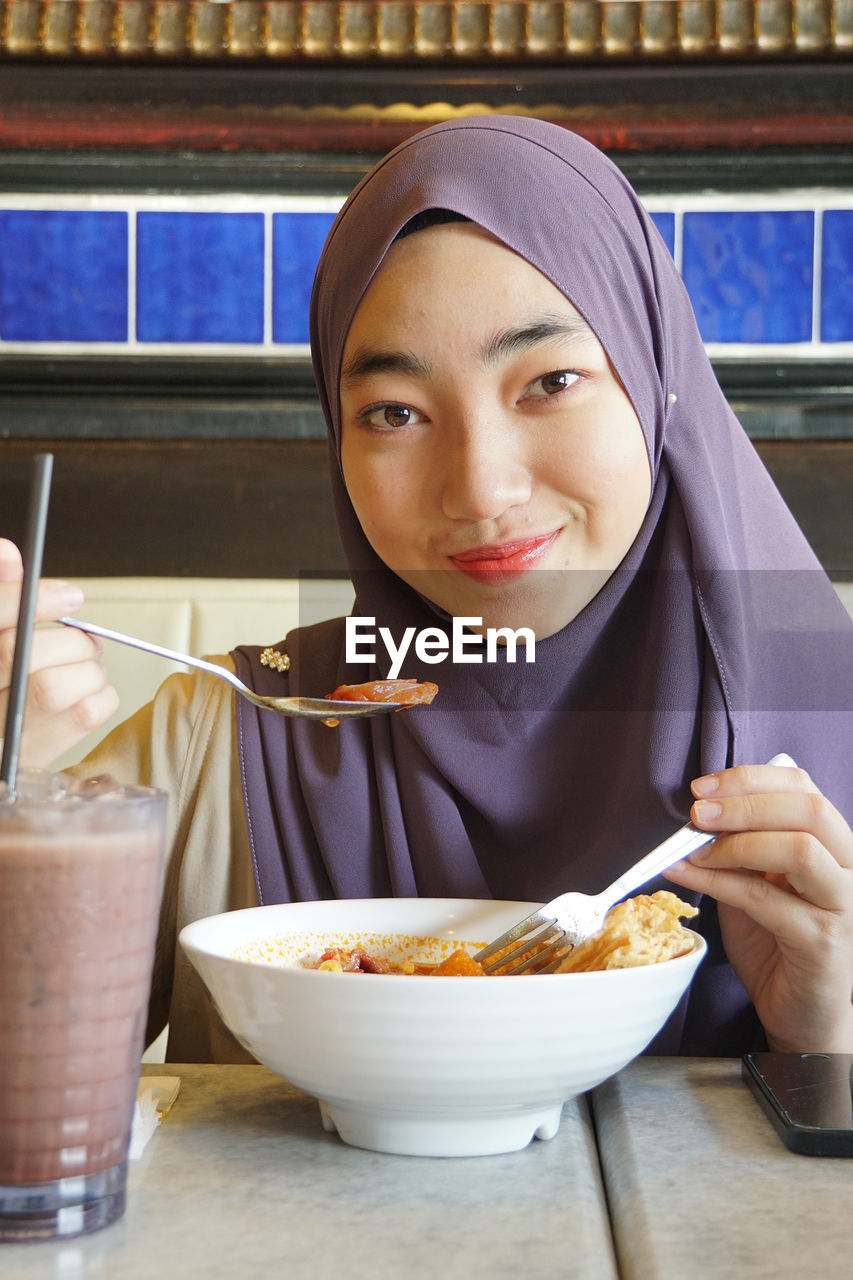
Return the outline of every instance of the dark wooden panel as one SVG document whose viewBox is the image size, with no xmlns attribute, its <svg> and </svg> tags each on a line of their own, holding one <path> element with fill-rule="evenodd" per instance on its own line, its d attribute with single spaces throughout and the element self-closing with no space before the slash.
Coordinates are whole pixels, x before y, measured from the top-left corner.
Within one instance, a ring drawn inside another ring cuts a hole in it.
<svg viewBox="0 0 853 1280">
<path fill-rule="evenodd" d="M 757 449 L 800 525 L 827 571 L 837 580 L 853 580 L 853 441 L 755 441 Z"/>
<path fill-rule="evenodd" d="M 32 454 L 40 447 L 49 448 L 56 457 L 44 570 L 53 575 L 147 575 L 273 577 L 344 571 L 333 520 L 327 474 L 325 441 L 291 441 L 101 442 L 39 441 L 0 442 L 0 532 L 21 538 Z"/>
<path fill-rule="evenodd" d="M 20 539 L 33 452 L 48 446 L 55 454 L 54 484 L 46 556 L 46 572 L 71 576 L 104 574 L 267 577 L 346 572 L 335 529 L 328 484 L 325 441 L 78 441 L 0 441 L 0 533 Z M 759 441 L 756 447 L 826 568 L 837 579 L 853 579 L 853 441 Z"/>
</svg>

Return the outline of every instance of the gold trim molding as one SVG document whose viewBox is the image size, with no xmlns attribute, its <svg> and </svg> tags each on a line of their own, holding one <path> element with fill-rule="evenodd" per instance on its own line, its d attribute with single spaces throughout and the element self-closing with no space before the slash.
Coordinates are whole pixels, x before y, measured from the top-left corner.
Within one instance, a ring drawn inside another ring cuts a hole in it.
<svg viewBox="0 0 853 1280">
<path fill-rule="evenodd" d="M 783 58 L 849 55 L 853 52 L 853 0 L 0 0 L 0 57 L 70 60 L 259 62 L 268 64 L 326 62 L 366 63 L 455 61 L 508 62 Z"/>
</svg>

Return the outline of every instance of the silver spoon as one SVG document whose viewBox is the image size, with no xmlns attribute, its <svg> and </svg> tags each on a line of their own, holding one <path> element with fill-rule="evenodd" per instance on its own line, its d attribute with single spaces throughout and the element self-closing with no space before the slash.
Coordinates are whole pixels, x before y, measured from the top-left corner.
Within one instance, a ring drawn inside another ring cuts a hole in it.
<svg viewBox="0 0 853 1280">
<path fill-rule="evenodd" d="M 130 646 L 205 671 L 226 681 L 242 696 L 254 704 L 282 715 L 329 721 L 371 716 L 403 709 L 407 705 L 399 702 L 352 702 L 313 697 L 293 696 L 278 697 L 257 695 L 234 674 L 221 666 L 91 623 L 69 617 L 62 617 L 56 620 L 64 625 L 76 628 L 87 633 Z"/>
</svg>

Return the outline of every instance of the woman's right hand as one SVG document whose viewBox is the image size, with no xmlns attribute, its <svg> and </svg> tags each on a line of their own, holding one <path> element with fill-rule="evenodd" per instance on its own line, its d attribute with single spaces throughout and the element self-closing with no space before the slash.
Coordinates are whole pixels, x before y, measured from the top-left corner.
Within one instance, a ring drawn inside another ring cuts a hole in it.
<svg viewBox="0 0 853 1280">
<path fill-rule="evenodd" d="M 19 764 L 34 767 L 47 767 L 94 729 L 103 724 L 118 707 L 118 695 L 108 680 L 100 658 L 100 641 L 70 627 L 37 627 L 34 631 Z M 9 540 L 0 538 L 0 733 L 5 722 L 14 649 L 23 566 L 18 548 Z M 48 622 L 75 611 L 83 603 L 83 593 L 70 583 L 47 579 L 40 581 L 35 621 Z"/>
</svg>

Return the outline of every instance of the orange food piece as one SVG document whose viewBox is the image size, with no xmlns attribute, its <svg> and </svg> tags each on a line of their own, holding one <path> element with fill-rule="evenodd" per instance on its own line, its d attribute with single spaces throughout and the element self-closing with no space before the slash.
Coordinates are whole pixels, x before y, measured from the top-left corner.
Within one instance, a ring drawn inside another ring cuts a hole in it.
<svg viewBox="0 0 853 1280">
<path fill-rule="evenodd" d="M 463 950 L 459 949 L 453 952 L 433 969 L 430 976 L 487 976 L 482 966 Z"/>
<path fill-rule="evenodd" d="M 328 700 L 367 702 L 396 702 L 402 705 L 427 704 L 433 700 L 438 691 L 438 686 L 430 682 L 419 682 L 413 679 L 399 679 L 369 682 L 355 685 L 342 685 L 326 696 Z"/>
</svg>

